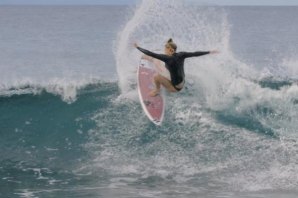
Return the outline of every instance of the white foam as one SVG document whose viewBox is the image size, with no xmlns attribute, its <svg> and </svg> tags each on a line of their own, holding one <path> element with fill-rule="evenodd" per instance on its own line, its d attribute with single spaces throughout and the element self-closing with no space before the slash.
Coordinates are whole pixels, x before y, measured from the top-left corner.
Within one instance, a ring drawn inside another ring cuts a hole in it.
<svg viewBox="0 0 298 198">
<path fill-rule="evenodd" d="M 18 195 L 23 198 L 38 198 L 35 194 L 35 192 L 31 192 L 29 189 L 20 190 L 23 192 L 18 193 L 14 193 L 17 195 Z"/>
<path fill-rule="evenodd" d="M 214 98 L 220 90 L 234 78 L 244 73 L 248 79 L 251 76 L 256 76 L 256 72 L 248 66 L 235 59 L 230 49 L 229 38 L 230 40 L 229 26 L 226 14 L 224 10 L 220 8 L 204 7 L 192 7 L 180 2 L 169 0 L 162 1 L 152 0 L 150 1 L 144 0 L 137 9 L 134 15 L 119 34 L 115 55 L 116 57 L 119 85 L 123 94 L 135 89 L 133 85 L 137 82 L 135 72 L 141 53 L 133 47 L 133 42 L 138 42 L 140 46 L 150 50 L 161 49 L 168 38 L 172 37 L 178 45 L 178 51 L 206 51 L 216 49 L 221 50 L 220 54 L 215 56 L 211 55 L 186 60 L 185 66 L 186 76 L 186 80 L 193 78 L 199 81 L 204 90 L 209 90 L 203 94 Z"/>
<path fill-rule="evenodd" d="M 298 110 L 295 104 L 295 100 L 298 96 L 298 86 L 294 84 L 282 88 L 278 90 L 262 87 L 256 80 L 272 74 L 269 70 L 259 74 L 254 66 L 243 63 L 236 58 L 230 48 L 230 28 L 225 11 L 220 8 L 200 7 L 188 7 L 180 2 L 168 0 L 163 1 L 151 0 L 144 0 L 136 10 L 135 14 L 119 34 L 115 53 L 120 87 L 122 92 L 115 104 L 123 99 L 133 101 L 137 100 L 135 88 L 136 78 L 135 71 L 141 53 L 132 47 L 132 43 L 137 41 L 141 47 L 153 50 L 162 48 L 168 38 L 172 37 L 178 45 L 178 50 L 189 51 L 218 49 L 222 52 L 218 55 L 211 55 L 190 59 L 185 62 L 186 80 L 192 82 L 191 89 L 168 98 L 167 123 L 160 130 L 150 127 L 146 118 L 140 116 L 141 110 L 136 110 L 133 103 L 126 102 L 129 107 L 125 115 L 112 108 L 106 111 L 114 113 L 112 118 L 108 119 L 105 112 L 99 112 L 94 118 L 99 130 L 94 130 L 90 135 L 92 140 L 88 145 L 95 157 L 93 164 L 96 168 L 103 168 L 113 175 L 135 174 L 145 178 L 153 175 L 163 178 L 173 176 L 177 183 L 184 182 L 198 174 L 208 174 L 209 178 L 229 184 L 233 190 L 258 190 L 279 188 L 284 189 L 291 188 L 298 180 L 295 176 L 291 176 L 296 170 L 297 158 L 292 159 L 287 163 L 287 157 L 279 156 L 281 150 L 287 155 L 294 156 L 297 151 L 289 142 L 284 142 L 272 137 L 267 138 L 254 131 L 249 131 L 242 127 L 220 123 L 213 115 L 217 112 L 223 112 L 227 111 L 236 117 L 244 115 L 259 121 L 264 128 L 269 127 L 280 138 L 287 138 L 297 140 L 297 128 Z M 101 131 L 110 127 L 106 122 L 113 122 L 114 126 L 113 131 L 121 131 L 117 138 Z M 150 134 L 159 133 L 159 137 L 152 142 L 142 144 L 141 138 Z M 183 148 L 184 141 L 188 144 L 194 144 L 192 149 Z M 268 108 L 272 113 L 258 110 L 258 107 Z M 285 180 L 288 176 L 288 181 L 278 184 L 279 179 Z M 234 172 L 240 175 L 235 176 Z"/>
<path fill-rule="evenodd" d="M 298 60 L 295 56 L 295 58 L 284 58 L 282 63 L 282 67 L 283 73 L 285 73 L 286 76 L 293 79 L 297 80 L 298 78 Z"/>
</svg>

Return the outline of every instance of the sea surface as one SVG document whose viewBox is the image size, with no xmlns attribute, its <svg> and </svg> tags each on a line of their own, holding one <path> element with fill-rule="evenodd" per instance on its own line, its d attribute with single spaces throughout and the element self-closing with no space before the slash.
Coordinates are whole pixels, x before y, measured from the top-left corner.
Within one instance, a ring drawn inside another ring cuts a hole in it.
<svg viewBox="0 0 298 198">
<path fill-rule="evenodd" d="M 9 198 L 175 198 L 296 198 L 298 194 L 298 24 L 298 7 L 236 6 L 229 7 L 189 5 L 181 1 L 163 0 L 145 0 L 133 6 L 0 6 L 0 198 Z M 136 70 L 141 53 L 131 46 L 135 42 L 149 50 L 162 50 L 165 42 L 171 37 L 178 44 L 178 51 L 220 50 L 220 54 L 188 59 L 185 63 L 186 88 L 176 94 L 166 93 L 166 105 L 165 118 L 162 126 L 156 126 L 147 119 L 139 102 L 136 87 Z"/>
</svg>

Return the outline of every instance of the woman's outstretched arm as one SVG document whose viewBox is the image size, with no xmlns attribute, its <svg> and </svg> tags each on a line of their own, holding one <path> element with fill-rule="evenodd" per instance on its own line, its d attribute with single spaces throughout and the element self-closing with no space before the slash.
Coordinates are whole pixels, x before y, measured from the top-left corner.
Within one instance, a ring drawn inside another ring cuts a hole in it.
<svg viewBox="0 0 298 198">
<path fill-rule="evenodd" d="M 160 60 L 165 62 L 169 57 L 166 55 L 162 54 L 158 54 L 142 48 L 140 47 L 135 43 L 134 46 L 143 53 L 149 56 Z"/>
<path fill-rule="evenodd" d="M 184 58 L 195 57 L 204 55 L 209 54 L 215 54 L 220 52 L 217 50 L 212 50 L 210 51 L 204 51 L 188 52 L 181 52 L 181 53 Z"/>
</svg>

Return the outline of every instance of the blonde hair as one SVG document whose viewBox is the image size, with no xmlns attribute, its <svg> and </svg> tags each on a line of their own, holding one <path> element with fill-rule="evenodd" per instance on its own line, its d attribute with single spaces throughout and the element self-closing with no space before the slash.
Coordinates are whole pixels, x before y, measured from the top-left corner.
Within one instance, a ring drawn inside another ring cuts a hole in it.
<svg viewBox="0 0 298 198">
<path fill-rule="evenodd" d="M 178 46 L 174 43 L 172 38 L 170 38 L 167 42 L 165 46 L 168 47 L 172 48 L 176 53 L 177 47 Z"/>
</svg>

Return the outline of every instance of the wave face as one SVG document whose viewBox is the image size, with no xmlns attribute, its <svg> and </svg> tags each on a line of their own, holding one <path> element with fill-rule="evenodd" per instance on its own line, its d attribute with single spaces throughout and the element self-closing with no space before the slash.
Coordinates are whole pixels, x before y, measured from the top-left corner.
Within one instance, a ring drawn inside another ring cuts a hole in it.
<svg viewBox="0 0 298 198">
<path fill-rule="evenodd" d="M 296 197 L 298 182 L 297 174 L 298 170 L 297 102 L 298 90 L 295 66 L 297 62 L 293 56 L 285 57 L 278 68 L 261 68 L 253 63 L 249 64 L 240 59 L 238 54 L 233 53 L 232 25 L 229 16 L 229 8 L 215 7 L 195 7 L 181 2 L 167 0 L 163 1 L 149 0 L 140 3 L 132 17 L 119 33 L 115 48 L 115 56 L 118 75 L 118 82 L 84 78 L 79 81 L 48 81 L 44 84 L 31 82 L 0 87 L 0 196 L 7 197 L 176 197 L 283 197 Z M 136 82 L 135 69 L 141 54 L 130 46 L 132 42 L 138 41 L 140 46 L 150 49 L 161 49 L 164 43 L 171 36 L 178 45 L 178 50 L 189 51 L 198 50 L 221 49 L 220 55 L 195 58 L 187 60 L 185 66 L 187 81 L 186 87 L 182 92 L 175 94 L 166 94 L 167 105 L 163 124 L 160 128 L 151 123 L 143 113 L 135 88 Z M 281 76 L 275 75 L 282 67 L 284 72 Z"/>
<path fill-rule="evenodd" d="M 218 196 L 224 194 L 232 198 L 234 192 L 241 197 L 247 193 L 264 192 L 265 197 L 280 191 L 295 192 L 298 180 L 296 176 L 297 166 L 297 139 L 287 132 L 281 133 L 282 127 L 276 129 L 278 121 L 270 126 L 263 124 L 269 121 L 275 110 L 263 105 L 257 105 L 249 111 L 242 112 L 232 109 L 216 111 L 206 107 L 204 102 L 193 102 L 193 89 L 186 90 L 180 95 L 167 97 L 168 105 L 163 127 L 156 126 L 146 119 L 138 102 L 121 97 L 121 93 L 117 83 L 104 83 L 88 86 L 78 92 L 78 98 L 75 102 L 67 104 L 58 97 L 44 91 L 37 95 L 27 94 L 0 98 L 1 122 L 1 165 L 0 174 L 2 178 L 0 182 L 3 196 L 30 197 L 64 196 L 75 195 L 96 197 L 100 196 L 113 197 L 119 193 L 129 196 L 151 194 L 162 197 L 170 193 L 188 197 L 188 194 Z M 276 91 L 276 81 L 272 82 L 267 80 L 265 89 Z M 239 101 L 234 103 L 234 109 L 239 105 Z"/>
</svg>

